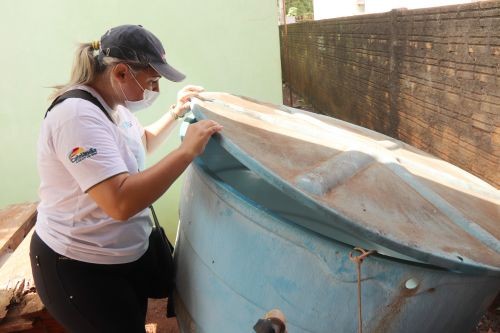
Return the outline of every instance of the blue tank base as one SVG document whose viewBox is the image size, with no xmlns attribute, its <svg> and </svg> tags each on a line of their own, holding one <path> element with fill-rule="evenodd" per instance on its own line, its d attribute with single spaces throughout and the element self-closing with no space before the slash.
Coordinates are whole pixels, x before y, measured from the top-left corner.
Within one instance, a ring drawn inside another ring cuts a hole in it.
<svg viewBox="0 0 500 333">
<path fill-rule="evenodd" d="M 224 333 L 250 332 L 257 318 L 270 309 L 279 307 L 288 318 L 288 332 L 341 333 L 356 332 L 358 307 L 357 266 L 348 258 L 354 246 L 344 244 L 295 224 L 260 207 L 230 186 L 206 173 L 199 164 L 189 168 L 183 189 L 178 237 L 175 253 L 177 268 L 178 317 L 182 332 Z M 469 333 L 500 289 L 500 280 L 496 277 L 465 274 L 374 254 L 364 260 L 361 271 L 363 326 L 364 332 L 405 333 L 443 332 Z"/>
</svg>

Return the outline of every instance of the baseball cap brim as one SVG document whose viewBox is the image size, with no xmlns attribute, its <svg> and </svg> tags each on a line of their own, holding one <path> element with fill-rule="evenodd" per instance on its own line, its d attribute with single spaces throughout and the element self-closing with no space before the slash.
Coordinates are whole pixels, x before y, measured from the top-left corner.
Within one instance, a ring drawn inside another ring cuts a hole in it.
<svg viewBox="0 0 500 333">
<path fill-rule="evenodd" d="M 175 82 L 179 82 L 185 79 L 185 75 L 180 72 L 171 66 L 167 63 L 150 63 L 150 66 L 157 71 L 160 75 L 169 80 Z"/>
</svg>

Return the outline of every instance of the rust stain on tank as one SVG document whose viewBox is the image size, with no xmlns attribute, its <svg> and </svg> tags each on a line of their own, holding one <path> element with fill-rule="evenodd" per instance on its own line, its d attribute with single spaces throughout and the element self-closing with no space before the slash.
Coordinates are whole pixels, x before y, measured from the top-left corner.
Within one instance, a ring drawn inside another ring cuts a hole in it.
<svg viewBox="0 0 500 333">
<path fill-rule="evenodd" d="M 388 331 L 392 323 L 399 313 L 400 313 L 409 297 L 415 296 L 419 288 L 409 289 L 405 287 L 405 281 L 400 285 L 398 293 L 393 300 L 387 307 L 385 314 L 383 314 L 375 329 L 374 328 L 373 333 L 384 333 Z"/>
</svg>

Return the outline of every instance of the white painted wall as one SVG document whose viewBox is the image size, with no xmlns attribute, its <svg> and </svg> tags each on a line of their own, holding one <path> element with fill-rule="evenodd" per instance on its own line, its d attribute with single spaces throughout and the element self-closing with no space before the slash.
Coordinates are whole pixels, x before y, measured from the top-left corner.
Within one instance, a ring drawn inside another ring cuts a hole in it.
<svg viewBox="0 0 500 333">
<path fill-rule="evenodd" d="M 318 20 L 330 18 L 349 16 L 362 14 L 386 12 L 396 8 L 404 8 L 411 9 L 431 7 L 449 5 L 463 3 L 469 3 L 478 1 L 480 0 L 313 0 L 314 12 L 314 19 Z"/>
<path fill-rule="evenodd" d="M 357 4 L 361 0 L 313 0 L 314 19 L 318 20 L 337 17 L 350 16 L 354 15 L 363 14 L 363 7 Z"/>
<path fill-rule="evenodd" d="M 396 8 L 404 8 L 411 9 L 433 7 L 449 5 L 464 3 L 468 3 L 475 2 L 475 0 L 366 0 L 365 8 L 365 12 L 368 13 L 386 12 Z"/>
</svg>

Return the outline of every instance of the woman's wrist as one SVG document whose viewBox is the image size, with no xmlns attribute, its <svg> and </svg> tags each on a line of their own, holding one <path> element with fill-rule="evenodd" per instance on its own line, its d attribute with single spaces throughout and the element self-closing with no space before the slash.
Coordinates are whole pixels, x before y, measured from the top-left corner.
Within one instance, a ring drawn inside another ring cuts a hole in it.
<svg viewBox="0 0 500 333">
<path fill-rule="evenodd" d="M 183 118 L 185 113 L 180 114 L 179 110 L 177 106 L 179 104 L 172 104 L 169 109 L 169 111 L 168 111 L 171 117 L 175 120 Z"/>
<path fill-rule="evenodd" d="M 190 163 L 196 158 L 197 154 L 193 150 L 188 148 L 181 144 L 176 150 L 179 155 L 178 154 L 178 158 L 188 164 Z"/>
</svg>

